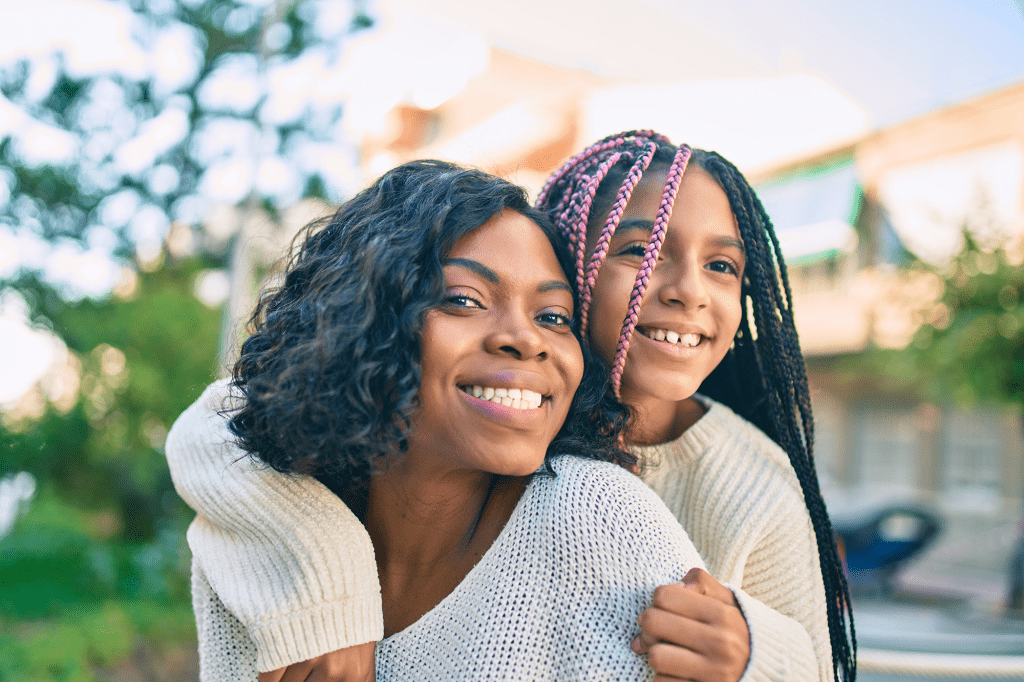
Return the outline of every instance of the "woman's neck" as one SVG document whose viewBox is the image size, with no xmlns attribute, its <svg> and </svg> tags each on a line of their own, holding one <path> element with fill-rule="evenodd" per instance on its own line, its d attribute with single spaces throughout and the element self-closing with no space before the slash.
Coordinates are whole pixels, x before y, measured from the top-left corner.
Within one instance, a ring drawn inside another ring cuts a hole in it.
<svg viewBox="0 0 1024 682">
<path fill-rule="evenodd" d="M 706 408 L 698 401 L 692 397 L 679 401 L 664 400 L 648 396 L 631 396 L 624 393 L 621 400 L 632 408 L 633 418 L 626 434 L 627 444 L 644 445 L 656 445 L 672 441 L 678 438 L 707 412 Z"/>
<path fill-rule="evenodd" d="M 385 637 L 405 629 L 450 594 L 491 546 L 509 519 L 525 488 L 525 479 L 501 477 L 479 471 L 430 474 L 419 469 L 405 459 L 372 478 L 368 499 L 366 525 L 373 543 L 383 597 Z"/>
</svg>

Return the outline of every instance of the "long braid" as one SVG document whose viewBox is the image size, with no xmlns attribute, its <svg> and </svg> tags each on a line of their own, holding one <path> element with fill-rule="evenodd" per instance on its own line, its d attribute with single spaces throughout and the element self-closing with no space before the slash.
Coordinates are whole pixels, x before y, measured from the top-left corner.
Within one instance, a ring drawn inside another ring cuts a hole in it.
<svg viewBox="0 0 1024 682">
<path fill-rule="evenodd" d="M 738 169 L 716 153 L 694 150 L 692 160 L 714 178 L 725 192 L 740 229 L 747 261 L 743 286 L 741 324 L 734 341 L 734 347 L 701 386 L 700 392 L 726 405 L 755 424 L 786 451 L 798 479 L 815 535 L 824 586 L 834 672 L 841 681 L 854 682 L 856 675 L 856 640 L 849 591 L 825 505 L 820 493 L 813 457 L 813 422 L 806 371 L 793 319 L 791 287 L 779 243 L 765 210 Z M 538 197 L 537 207 L 548 212 L 572 243 L 579 270 L 581 311 L 588 310 L 597 274 L 607 255 L 607 247 L 634 188 L 651 164 L 673 168 L 682 152 L 661 135 L 643 129 L 605 137 L 569 161 L 550 178 Z M 646 281 L 664 233 L 651 236 L 630 302 L 630 313 L 638 311 Z M 586 232 L 595 206 L 608 213 L 586 268 L 579 252 L 586 249 Z M 635 319 L 627 314 L 616 355 L 619 368 L 615 385 L 616 395 Z M 658 214 L 670 210 L 680 178 L 675 178 L 675 188 L 666 187 Z"/>
<path fill-rule="evenodd" d="M 820 490 L 813 458 L 813 423 L 808 382 L 793 318 L 791 289 L 782 253 L 769 217 L 741 173 L 729 162 L 715 153 L 699 152 L 695 160 L 723 187 L 736 217 L 748 256 L 747 286 L 744 296 L 752 302 L 757 333 L 757 343 L 752 342 L 750 328 L 741 329 L 747 352 L 741 355 L 739 342 L 733 369 L 739 375 L 725 380 L 735 386 L 738 378 L 749 377 L 761 366 L 764 394 L 731 406 L 772 437 L 787 453 L 799 481 L 815 534 L 826 595 L 826 605 L 834 670 L 841 680 L 854 681 L 856 674 L 856 639 L 849 589 L 838 554 L 831 525 Z M 701 392 L 728 404 L 730 389 L 716 396 L 724 377 L 713 374 L 701 387 Z"/>
</svg>

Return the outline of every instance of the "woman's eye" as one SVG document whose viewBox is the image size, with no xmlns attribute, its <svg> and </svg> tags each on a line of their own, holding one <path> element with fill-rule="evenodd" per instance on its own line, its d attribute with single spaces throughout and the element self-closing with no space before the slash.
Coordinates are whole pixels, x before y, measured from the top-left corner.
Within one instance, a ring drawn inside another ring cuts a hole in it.
<svg viewBox="0 0 1024 682">
<path fill-rule="evenodd" d="M 457 308 L 484 308 L 481 302 L 467 295 L 459 294 L 454 294 L 447 297 L 444 302 L 446 306 Z"/>
<path fill-rule="evenodd" d="M 738 269 L 733 263 L 727 260 L 718 260 L 708 264 L 706 267 L 711 271 L 727 274 L 738 275 Z"/>
<path fill-rule="evenodd" d="M 553 312 L 543 312 L 536 318 L 539 323 L 550 326 L 565 327 L 571 326 L 572 320 L 567 316 L 561 313 Z"/>
</svg>

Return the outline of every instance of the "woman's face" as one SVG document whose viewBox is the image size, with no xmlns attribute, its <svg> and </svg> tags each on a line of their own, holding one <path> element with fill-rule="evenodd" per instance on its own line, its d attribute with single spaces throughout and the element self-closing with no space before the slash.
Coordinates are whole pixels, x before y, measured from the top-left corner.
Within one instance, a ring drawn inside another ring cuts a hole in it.
<svg viewBox="0 0 1024 682">
<path fill-rule="evenodd" d="M 542 464 L 547 448 L 561 427 L 582 376 L 583 362 L 580 347 L 570 327 L 575 305 L 570 288 L 547 237 L 535 223 L 514 211 L 504 211 L 457 242 L 445 262 L 446 301 L 428 314 L 421 335 L 422 374 L 418 408 L 413 417 L 409 453 L 432 453 L 453 469 L 470 469 L 515 476 L 531 474 Z"/>
<path fill-rule="evenodd" d="M 621 384 L 621 398 L 628 404 L 638 405 L 650 399 L 676 402 L 690 397 L 725 356 L 741 323 L 741 286 L 746 257 L 737 225 L 724 192 L 704 170 L 692 164 L 685 172 L 678 191 L 660 255 L 645 292 L 637 324 L 630 343 Z M 665 169 L 646 173 L 632 193 L 595 284 L 590 319 L 590 339 L 597 353 L 610 364 L 614 359 L 629 300 L 660 202 L 666 178 Z M 587 246 L 592 249 L 606 215 L 592 222 Z"/>
</svg>

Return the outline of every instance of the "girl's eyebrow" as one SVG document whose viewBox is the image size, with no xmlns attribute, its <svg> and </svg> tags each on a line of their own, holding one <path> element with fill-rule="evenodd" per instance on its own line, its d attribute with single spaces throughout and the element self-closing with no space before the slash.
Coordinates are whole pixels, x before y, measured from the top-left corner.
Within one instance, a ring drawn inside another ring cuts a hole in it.
<svg viewBox="0 0 1024 682">
<path fill-rule="evenodd" d="M 715 241 L 719 246 L 726 247 L 733 247 L 739 250 L 745 254 L 745 248 L 742 240 L 731 237 L 718 237 Z"/>
<path fill-rule="evenodd" d="M 615 235 L 623 234 L 634 231 L 641 231 L 649 233 L 653 231 L 653 221 L 642 218 L 626 218 L 621 220 L 616 229 Z"/>
<path fill-rule="evenodd" d="M 442 266 L 452 266 L 461 267 L 474 273 L 493 284 L 500 284 L 500 278 L 495 271 L 479 262 L 470 259 L 462 258 L 448 258 L 443 261 Z M 571 293 L 572 289 L 567 283 L 556 280 L 550 280 L 541 283 L 538 287 L 538 291 L 542 293 L 555 290 L 564 290 Z"/>
<path fill-rule="evenodd" d="M 634 231 L 641 231 L 649 233 L 653 230 L 653 221 L 642 218 L 631 218 L 622 220 L 616 230 L 615 235 L 624 234 Z M 744 252 L 744 244 L 742 240 L 731 237 L 722 236 L 715 239 L 715 244 L 721 247 L 734 247 Z"/>
</svg>

